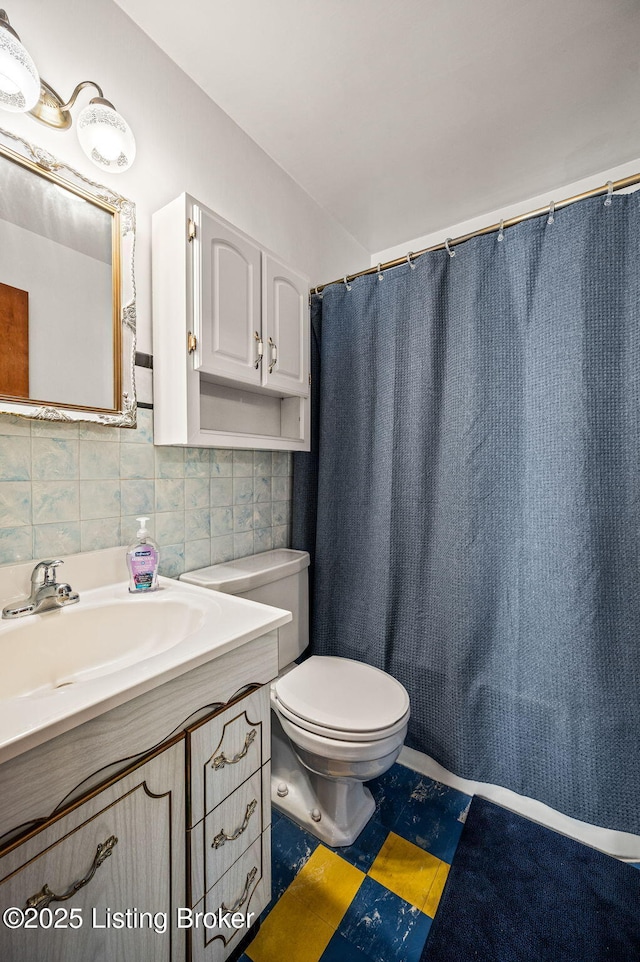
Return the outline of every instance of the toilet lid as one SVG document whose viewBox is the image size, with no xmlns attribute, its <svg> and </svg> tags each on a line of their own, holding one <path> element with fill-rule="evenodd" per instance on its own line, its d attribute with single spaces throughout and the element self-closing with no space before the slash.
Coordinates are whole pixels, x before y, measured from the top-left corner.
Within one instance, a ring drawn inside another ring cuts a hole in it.
<svg viewBox="0 0 640 962">
<path fill-rule="evenodd" d="M 323 656 L 313 656 L 276 681 L 275 693 L 280 704 L 298 718 L 329 730 L 347 732 L 376 732 L 392 727 L 408 713 L 409 697 L 404 687 L 390 675 L 369 665 L 346 658 Z"/>
</svg>

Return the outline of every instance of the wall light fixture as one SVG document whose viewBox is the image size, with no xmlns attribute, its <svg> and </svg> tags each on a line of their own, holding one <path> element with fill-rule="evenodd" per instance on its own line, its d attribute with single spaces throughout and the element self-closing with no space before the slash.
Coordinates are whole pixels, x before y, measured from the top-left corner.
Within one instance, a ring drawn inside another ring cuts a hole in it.
<svg viewBox="0 0 640 962">
<path fill-rule="evenodd" d="M 0 108 L 15 112 L 27 112 L 38 121 L 56 129 L 68 129 L 72 123 L 70 110 L 74 105 L 80 92 L 86 87 L 94 87 L 98 94 L 80 112 L 77 118 L 78 139 L 84 152 L 100 170 L 116 173 L 126 170 L 133 164 L 136 152 L 135 140 L 131 128 L 110 102 L 104 98 L 102 89 L 94 81 L 85 81 L 77 85 L 68 101 L 64 102 L 52 87 L 40 78 L 35 64 L 11 25 L 5 11 L 0 9 Z"/>
</svg>

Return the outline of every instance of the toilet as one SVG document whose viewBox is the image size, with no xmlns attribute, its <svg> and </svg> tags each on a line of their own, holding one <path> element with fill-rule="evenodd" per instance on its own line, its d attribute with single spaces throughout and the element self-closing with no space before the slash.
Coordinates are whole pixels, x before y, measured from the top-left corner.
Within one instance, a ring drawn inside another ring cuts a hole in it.
<svg viewBox="0 0 640 962">
<path fill-rule="evenodd" d="M 273 805 L 333 848 L 352 844 L 372 816 L 375 804 L 371 793 L 364 783 L 384 773 L 394 763 L 404 743 L 410 714 L 409 697 L 404 687 L 387 673 L 366 664 L 346 658 L 314 655 L 296 665 L 309 643 L 308 608 L 308 553 L 289 549 L 277 549 L 182 574 L 180 580 L 290 610 L 294 620 L 278 630 L 279 675 L 271 685 L 272 731 L 271 785 Z"/>
</svg>

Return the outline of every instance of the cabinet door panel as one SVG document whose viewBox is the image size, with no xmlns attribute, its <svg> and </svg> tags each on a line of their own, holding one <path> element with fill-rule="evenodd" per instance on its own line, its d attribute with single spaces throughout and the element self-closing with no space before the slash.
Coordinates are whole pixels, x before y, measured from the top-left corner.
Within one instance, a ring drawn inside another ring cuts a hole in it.
<svg viewBox="0 0 640 962">
<path fill-rule="evenodd" d="M 270 255 L 265 254 L 263 263 L 264 295 L 263 334 L 265 338 L 265 350 L 263 383 L 270 388 L 277 388 L 288 394 L 307 396 L 309 389 L 308 377 L 309 369 L 309 336 L 308 285 L 305 277 L 297 274 Z"/>
<path fill-rule="evenodd" d="M 235 949 L 245 936 L 248 930 L 256 921 L 270 900 L 271 886 L 271 863 L 270 828 L 268 828 L 234 864 L 198 905 L 194 911 L 216 914 L 218 918 L 220 911 L 239 912 L 245 916 L 247 924 L 239 929 L 199 926 L 194 929 L 192 939 L 192 962 L 223 962 Z"/>
<path fill-rule="evenodd" d="M 212 810 L 270 758 L 270 686 L 264 686 L 189 733 L 192 777 L 191 825 L 195 824 Z"/>
<path fill-rule="evenodd" d="M 261 272 L 260 251 L 231 228 L 219 222 L 200 208 L 194 207 L 197 229 L 194 268 L 194 306 L 198 340 L 195 367 L 205 373 L 258 385 L 261 379 L 260 366 L 255 367 L 259 344 L 254 335 L 261 331 L 260 282 Z"/>
<path fill-rule="evenodd" d="M 55 922 L 64 923 L 73 908 L 82 927 L 20 929 L 13 931 L 0 925 L 0 958 L 18 962 L 127 962 L 177 962 L 184 959 L 184 933 L 177 933 L 174 922 L 176 909 L 184 897 L 182 831 L 184 812 L 184 749 L 178 743 L 45 828 L 0 859 L 0 912 L 13 905 L 23 910 L 34 897 L 43 905 L 53 893 L 49 906 Z M 108 854 L 101 862 L 97 848 L 107 843 Z M 121 927 L 116 927 L 116 913 L 124 913 Z"/>
</svg>

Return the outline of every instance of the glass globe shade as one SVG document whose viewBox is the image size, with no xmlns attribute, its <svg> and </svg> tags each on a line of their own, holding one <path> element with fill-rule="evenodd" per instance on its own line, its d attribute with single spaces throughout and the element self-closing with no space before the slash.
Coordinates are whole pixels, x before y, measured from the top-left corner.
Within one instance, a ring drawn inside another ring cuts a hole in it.
<svg viewBox="0 0 640 962">
<path fill-rule="evenodd" d="M 104 103 L 91 102 L 79 113 L 77 122 L 78 138 L 83 150 L 96 166 L 103 170 L 115 173 L 127 170 L 133 163 L 136 153 L 135 139 L 130 128 L 122 116 L 112 107 Z"/>
<path fill-rule="evenodd" d="M 38 72 L 32 59 L 20 41 L 11 33 L 0 25 L 0 108 L 13 112 L 26 112 L 32 109 L 38 101 L 40 94 L 40 80 Z"/>
</svg>

